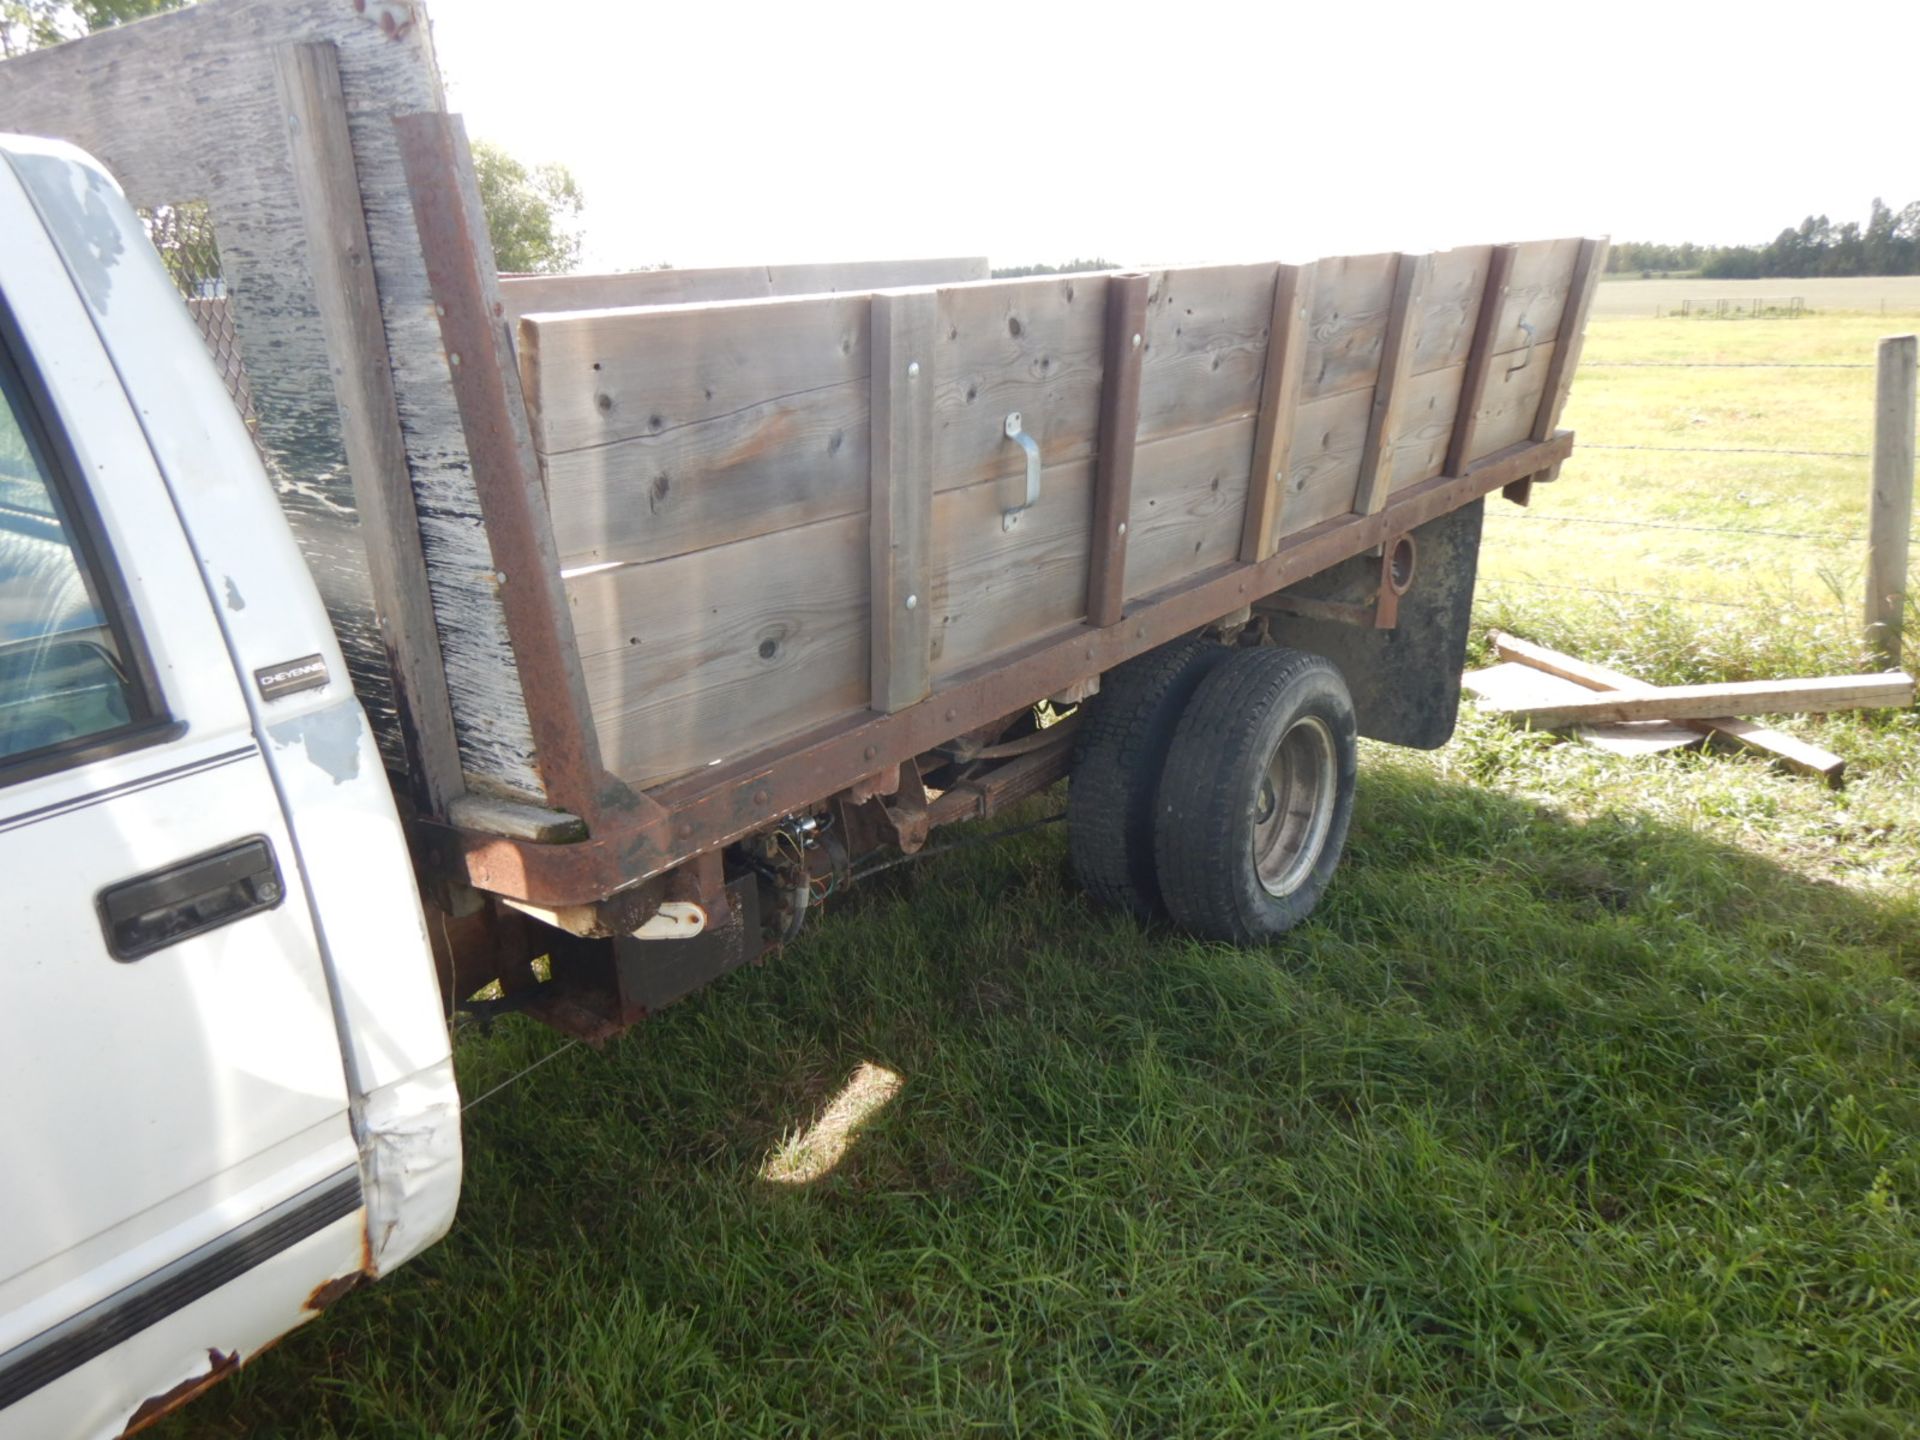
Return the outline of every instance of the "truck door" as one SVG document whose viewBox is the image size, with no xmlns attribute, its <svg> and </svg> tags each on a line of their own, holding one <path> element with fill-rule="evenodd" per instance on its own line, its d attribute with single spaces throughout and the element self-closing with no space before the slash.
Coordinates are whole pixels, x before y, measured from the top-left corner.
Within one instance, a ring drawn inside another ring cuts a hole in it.
<svg viewBox="0 0 1920 1440">
<path fill-rule="evenodd" d="M 362 1191 L 333 1007 L 296 854 L 204 581 L 132 409 L 65 273 L 18 192 L 0 186 L 0 604 L 0 1211 L 0 1436 L 108 1432 L 174 1404 L 296 1322 L 315 1287 L 363 1268 Z"/>
</svg>

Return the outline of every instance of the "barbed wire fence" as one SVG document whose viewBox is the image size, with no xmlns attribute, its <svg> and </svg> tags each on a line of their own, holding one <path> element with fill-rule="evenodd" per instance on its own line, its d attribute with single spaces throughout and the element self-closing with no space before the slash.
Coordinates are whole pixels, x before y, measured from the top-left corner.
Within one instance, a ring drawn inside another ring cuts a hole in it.
<svg viewBox="0 0 1920 1440">
<path fill-rule="evenodd" d="M 1837 547 L 1860 547 L 1855 554 L 1866 555 L 1868 545 L 1885 551 L 1884 537 L 1876 538 L 1877 517 L 1870 517 L 1868 529 L 1849 531 L 1733 525 L 1679 520 L 1553 513 L 1496 506 L 1487 515 L 1501 522 L 1499 533 L 1510 535 L 1534 526 L 1679 533 Z M 1848 600 L 1836 590 L 1833 604 L 1818 606 L 1783 603 L 1776 598 L 1745 600 L 1687 593 L 1685 587 L 1654 590 L 1518 576 L 1488 577 L 1493 586 L 1515 586 L 1539 592 L 1576 594 L 1665 605 L 1675 604 L 1772 614 L 1837 616 Z M 1875 458 L 1872 451 L 1728 445 L 1673 445 L 1618 442 L 1581 435 L 1575 452 L 1645 453 L 1667 455 L 1770 457 L 1867 462 Z M 1582 370 L 1638 369 L 1883 371 L 1878 362 L 1621 360 L 1582 362 Z M 1862 497 L 1870 496 L 1867 467 L 1863 464 L 1860 477 Z M 1901 537 L 1909 557 L 1917 545 L 1911 532 Z M 1863 629 L 1872 623 L 1870 601 Z M 1880 406 L 1886 405 L 1883 373 Z M 1905 399 L 1911 425 L 1912 398 Z"/>
</svg>

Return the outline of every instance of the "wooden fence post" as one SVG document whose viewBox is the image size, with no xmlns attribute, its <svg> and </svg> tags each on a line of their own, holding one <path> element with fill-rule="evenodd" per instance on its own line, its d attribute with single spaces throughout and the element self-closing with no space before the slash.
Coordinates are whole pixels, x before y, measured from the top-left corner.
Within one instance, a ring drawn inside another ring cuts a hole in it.
<svg viewBox="0 0 1920 1440">
<path fill-rule="evenodd" d="M 1875 413 L 1870 485 L 1865 625 L 1867 642 L 1886 669 L 1899 668 L 1915 480 L 1916 442 L 1916 377 L 1920 343 L 1912 334 L 1883 338 L 1878 344 Z"/>
</svg>

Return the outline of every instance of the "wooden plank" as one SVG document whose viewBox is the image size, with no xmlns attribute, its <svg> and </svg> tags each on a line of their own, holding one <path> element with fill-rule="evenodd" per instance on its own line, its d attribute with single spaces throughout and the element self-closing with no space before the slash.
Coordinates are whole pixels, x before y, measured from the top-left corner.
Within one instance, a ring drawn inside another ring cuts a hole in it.
<svg viewBox="0 0 1920 1440">
<path fill-rule="evenodd" d="M 1518 247 L 1511 245 L 1493 246 L 1478 315 L 1464 374 L 1452 434 L 1444 462 L 1445 474 L 1461 475 L 1475 449 L 1477 419 L 1491 376 L 1510 277 Z"/>
<path fill-rule="evenodd" d="M 1538 343 L 1531 349 L 1497 355 L 1475 419 L 1473 446 L 1466 458 L 1468 464 L 1530 437 L 1559 344 L 1550 341 Z"/>
<path fill-rule="evenodd" d="M 1149 281 L 1145 272 L 1114 275 L 1108 282 L 1106 337 L 1095 473 L 1088 606 L 1089 622 L 1100 627 L 1120 621 L 1125 597 L 1129 526 L 1140 413 L 1143 350 Z"/>
<path fill-rule="evenodd" d="M 1542 728 L 1557 728 L 1570 724 L 1658 718 L 1663 719 L 1711 718 L 1723 715 L 1822 713 L 1837 710 L 1902 707 L 1914 702 L 1914 679 L 1900 672 L 1859 676 L 1811 677 L 1782 680 L 1652 688 L 1646 691 L 1610 692 L 1548 706 L 1509 712 Z"/>
<path fill-rule="evenodd" d="M 924 698 L 930 690 L 931 541 L 932 497 L 933 340 L 937 318 L 934 291 L 874 293 L 871 302 L 871 474 L 870 511 L 871 707 L 889 714 Z"/>
<path fill-rule="evenodd" d="M 1199 430 L 1183 432 L 1144 442 L 1138 447 L 1126 578 L 1129 597 L 1145 596 L 1239 558 L 1244 525 L 1244 502 L 1256 422 L 1250 417 Z"/>
<path fill-rule="evenodd" d="M 1518 662 L 1504 662 L 1482 670 L 1468 672 L 1462 678 L 1462 687 L 1488 708 L 1498 707 L 1511 711 L 1552 704 L 1587 693 L 1578 683 Z M 1678 722 L 1650 720 L 1574 727 L 1571 733 L 1582 742 L 1613 754 L 1635 756 L 1701 746 L 1705 735 Z"/>
<path fill-rule="evenodd" d="M 0 89 L 0 130 L 61 137 L 99 156 L 138 207 L 204 202 L 209 209 L 264 453 L 283 509 L 312 571 L 389 769 L 405 764 L 335 393 L 315 380 L 330 364 L 297 197 L 274 47 L 282 42 L 331 41 L 337 46 L 354 160 L 432 596 L 464 772 L 494 787 L 538 798 L 540 789 L 523 697 L 497 596 L 468 461 L 391 124 L 392 115 L 444 107 L 427 24 L 392 5 L 356 7 L 333 0 L 208 0 L 7 61 Z"/>
<path fill-rule="evenodd" d="M 1273 292 L 1269 329 L 1269 344 L 1264 366 L 1239 557 L 1250 563 L 1270 556 L 1278 538 L 1288 482 L 1288 467 L 1302 395 L 1310 319 L 1314 301 L 1315 265 L 1279 265 Z"/>
<path fill-rule="evenodd" d="M 1106 275 L 1073 275 L 941 288 L 934 369 L 939 377 L 935 400 L 935 487 L 942 492 L 994 480 L 1007 480 L 1009 494 L 1018 488 L 1025 466 L 1023 451 L 1004 434 L 1005 416 L 1020 412 L 1024 430 L 1038 442 L 1047 466 L 1092 458 L 1097 430 L 1106 329 Z"/>
<path fill-rule="evenodd" d="M 1392 300 L 1353 506 L 1356 513 L 1373 514 L 1383 508 L 1391 487 L 1392 440 L 1397 428 L 1397 407 L 1404 399 L 1414 347 L 1417 317 L 1423 309 L 1431 256 L 1400 255 Z"/>
<path fill-rule="evenodd" d="M 1009 532 L 1000 524 L 1006 494 L 998 480 L 936 493 L 934 506 L 933 665 L 936 681 L 1030 642 L 1036 637 L 1083 621 L 1087 611 L 1094 461 L 1090 457 L 1047 466 L 1043 471 L 1041 501 L 1023 513 L 1019 525 Z"/>
<path fill-rule="evenodd" d="M 1278 265 L 1271 263 L 1222 265 L 1163 270 L 1152 273 L 1145 331 L 1140 433 L 1142 441 L 1253 415 L 1257 409 L 1270 339 L 1272 300 Z"/>
<path fill-rule="evenodd" d="M 502 276 L 501 290 L 508 317 L 515 322 L 527 314 L 757 299 L 968 282 L 989 279 L 990 271 L 986 257 L 943 258 L 701 268 L 671 268 L 610 274 L 523 275 Z"/>
<path fill-rule="evenodd" d="M 1814 776 L 1837 788 L 1844 779 L 1845 762 L 1842 757 L 1782 732 L 1728 716 L 1675 722 L 1711 735 L 1729 738 L 1796 771 Z M 1491 638 L 1496 653 L 1508 660 L 1519 662 L 1594 690 L 1643 691 L 1655 688 L 1635 677 L 1496 631 Z"/>
<path fill-rule="evenodd" d="M 1573 382 L 1584 340 L 1585 329 L 1595 291 L 1605 270 L 1608 245 L 1604 239 L 1583 239 L 1569 281 L 1570 304 L 1560 324 L 1531 435 L 1536 440 L 1543 440 L 1557 428 Z"/>
<path fill-rule="evenodd" d="M 536 449 L 548 454 L 653 437 L 753 410 L 765 416 L 790 413 L 794 402 L 842 384 L 867 380 L 869 297 L 849 295 L 529 317 L 521 322 L 520 335 Z M 778 442 L 779 429 L 759 440 Z"/>
<path fill-rule="evenodd" d="M 1513 266 L 1509 274 L 1499 324 L 1498 354 L 1525 345 L 1522 321 L 1533 328 L 1536 344 L 1557 340 L 1572 289 L 1573 272 L 1584 241 L 1577 237 L 1526 242 L 1516 246 Z"/>
<path fill-rule="evenodd" d="M 400 422 L 340 79 L 337 47 L 329 40 L 276 46 L 275 69 L 286 111 L 289 153 L 305 231 L 320 325 L 327 349 L 343 441 L 404 751 L 407 785 L 421 814 L 440 817 L 465 787 Z"/>
<path fill-rule="evenodd" d="M 656 562 L 596 568 L 568 577 L 566 587 L 596 725 L 609 769 L 633 786 L 650 785 L 740 757 L 845 716 L 867 712 L 870 698 L 869 535 L 865 517 L 855 514 Z"/>
<path fill-rule="evenodd" d="M 1373 397 L 1368 390 L 1351 390 L 1302 405 L 1296 426 L 1281 535 L 1290 535 L 1352 510 L 1372 415 Z M 1399 490 L 1442 473 L 1446 440 L 1450 433 L 1464 367 L 1453 367 L 1414 376 L 1408 381 L 1392 443 L 1391 490 Z"/>
<path fill-rule="evenodd" d="M 1492 247 L 1482 245 L 1432 253 L 1427 288 L 1420 308 L 1411 371 L 1417 375 L 1464 365 L 1469 355 L 1490 263 Z"/>
</svg>

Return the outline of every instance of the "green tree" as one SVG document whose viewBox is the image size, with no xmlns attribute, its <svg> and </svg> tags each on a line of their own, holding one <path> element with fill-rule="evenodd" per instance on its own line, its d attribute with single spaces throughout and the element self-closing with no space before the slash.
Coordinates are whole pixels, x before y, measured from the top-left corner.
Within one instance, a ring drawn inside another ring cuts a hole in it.
<svg viewBox="0 0 1920 1440">
<path fill-rule="evenodd" d="M 568 168 L 558 162 L 528 166 L 498 146 L 477 140 L 472 147 L 478 185 L 498 269 L 502 272 L 562 273 L 577 266 L 582 242 L 580 218 L 584 202 L 580 188 Z"/>
<path fill-rule="evenodd" d="M 179 8 L 191 0 L 0 0 L 0 58 L 10 58 L 28 51 L 43 48 L 150 15 Z"/>
</svg>

